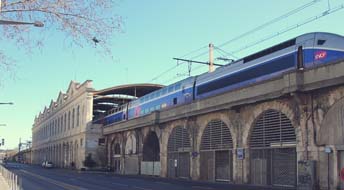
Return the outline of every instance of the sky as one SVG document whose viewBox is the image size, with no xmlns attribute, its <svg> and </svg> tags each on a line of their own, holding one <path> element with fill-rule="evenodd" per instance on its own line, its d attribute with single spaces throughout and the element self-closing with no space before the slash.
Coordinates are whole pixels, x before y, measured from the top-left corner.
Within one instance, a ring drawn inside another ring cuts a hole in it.
<svg viewBox="0 0 344 190">
<path fill-rule="evenodd" d="M 19 137 L 24 142 L 31 139 L 31 130 L 35 117 L 45 106 L 49 106 L 51 100 L 56 100 L 60 91 L 66 92 L 71 79 L 82 83 L 86 80 L 93 80 L 93 87 L 97 90 L 118 85 L 138 83 L 155 83 L 167 85 L 187 77 L 188 72 L 187 64 L 178 63 L 172 58 L 182 58 L 208 62 L 208 44 L 212 43 L 217 47 L 214 53 L 215 58 L 222 57 L 237 59 L 305 33 L 314 32 L 329 32 L 344 35 L 344 29 L 342 25 L 344 18 L 344 8 L 327 15 L 324 12 L 330 8 L 331 12 L 337 7 L 344 4 L 344 0 L 317 0 L 310 6 L 294 14 L 280 18 L 277 22 L 266 23 L 308 3 L 313 0 L 211 0 L 169 0 L 120 0 L 113 13 L 121 15 L 124 21 L 123 32 L 114 34 L 112 40 L 111 47 L 114 59 L 97 54 L 97 46 L 79 48 L 66 46 L 63 42 L 64 37 L 56 33 L 49 31 L 48 36 L 44 42 L 44 47 L 39 50 L 35 50 L 29 55 L 23 50 L 17 48 L 13 44 L 3 43 L 1 48 L 6 50 L 7 55 L 15 57 L 17 61 L 14 69 L 10 74 L 0 70 L 0 75 L 5 76 L 0 87 L 0 102 L 14 102 L 14 105 L 0 105 L 0 124 L 7 124 L 0 127 L 0 138 L 5 138 L 5 145 L 0 148 L 7 149 L 18 147 Z M 207 71 L 207 66 L 193 64 L 191 74 L 196 75 Z M 311 22 L 306 22 L 319 15 L 326 15 Z M 37 28 L 37 35 L 45 32 L 43 28 Z M 219 59 L 215 63 L 224 64 Z"/>
</svg>

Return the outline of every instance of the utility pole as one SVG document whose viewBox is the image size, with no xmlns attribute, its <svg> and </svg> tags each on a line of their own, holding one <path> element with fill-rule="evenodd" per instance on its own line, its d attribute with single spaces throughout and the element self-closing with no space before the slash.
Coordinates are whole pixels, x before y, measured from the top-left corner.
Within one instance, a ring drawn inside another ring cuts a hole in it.
<svg viewBox="0 0 344 190">
<path fill-rule="evenodd" d="M 175 58 L 172 59 L 179 61 L 183 61 L 180 63 L 188 63 L 188 76 L 192 75 L 191 74 L 191 64 L 193 63 L 209 65 L 209 71 L 207 72 L 213 72 L 215 70 L 214 67 L 215 66 L 224 66 L 220 64 L 215 64 L 214 61 L 214 46 L 211 42 L 209 45 L 209 62 L 204 62 L 191 60 L 187 59 Z"/>
<path fill-rule="evenodd" d="M 209 45 L 209 73 L 214 71 L 214 46 L 211 42 Z"/>
</svg>

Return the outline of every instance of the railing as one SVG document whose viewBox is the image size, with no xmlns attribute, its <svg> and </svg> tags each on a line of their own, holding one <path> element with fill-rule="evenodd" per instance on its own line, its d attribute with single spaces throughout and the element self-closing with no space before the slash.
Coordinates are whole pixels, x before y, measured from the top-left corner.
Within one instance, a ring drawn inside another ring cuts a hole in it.
<svg viewBox="0 0 344 190">
<path fill-rule="evenodd" d="M 21 184 L 21 180 L 19 179 L 17 175 L 10 171 L 5 168 L 4 166 L 0 165 L 0 174 L 2 175 L 9 187 L 9 190 L 22 190 Z"/>
</svg>

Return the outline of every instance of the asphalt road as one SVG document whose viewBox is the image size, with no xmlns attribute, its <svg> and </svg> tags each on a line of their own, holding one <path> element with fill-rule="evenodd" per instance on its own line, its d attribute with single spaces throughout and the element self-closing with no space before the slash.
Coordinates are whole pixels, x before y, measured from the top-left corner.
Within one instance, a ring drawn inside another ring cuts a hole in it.
<svg viewBox="0 0 344 190">
<path fill-rule="evenodd" d="M 12 163 L 8 163 L 6 167 L 18 175 L 21 180 L 23 190 L 226 190 L 259 190 L 274 189 L 272 188 L 262 187 L 247 185 L 239 185 L 220 183 L 199 182 L 187 180 L 176 180 L 156 177 L 134 176 L 115 175 L 111 173 L 95 172 L 80 172 L 71 170 L 52 168 L 54 169 L 47 169 L 36 166 Z M 281 188 L 274 188 L 275 189 L 283 189 Z"/>
</svg>

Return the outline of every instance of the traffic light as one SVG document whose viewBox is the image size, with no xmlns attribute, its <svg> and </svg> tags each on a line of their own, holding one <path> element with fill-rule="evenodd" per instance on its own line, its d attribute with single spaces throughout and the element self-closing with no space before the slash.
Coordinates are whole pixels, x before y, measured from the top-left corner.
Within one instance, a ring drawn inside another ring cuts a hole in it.
<svg viewBox="0 0 344 190">
<path fill-rule="evenodd" d="M 2 137 L 1 144 L 4 145 L 5 141 L 4 137 L 3 139 Z"/>
</svg>

